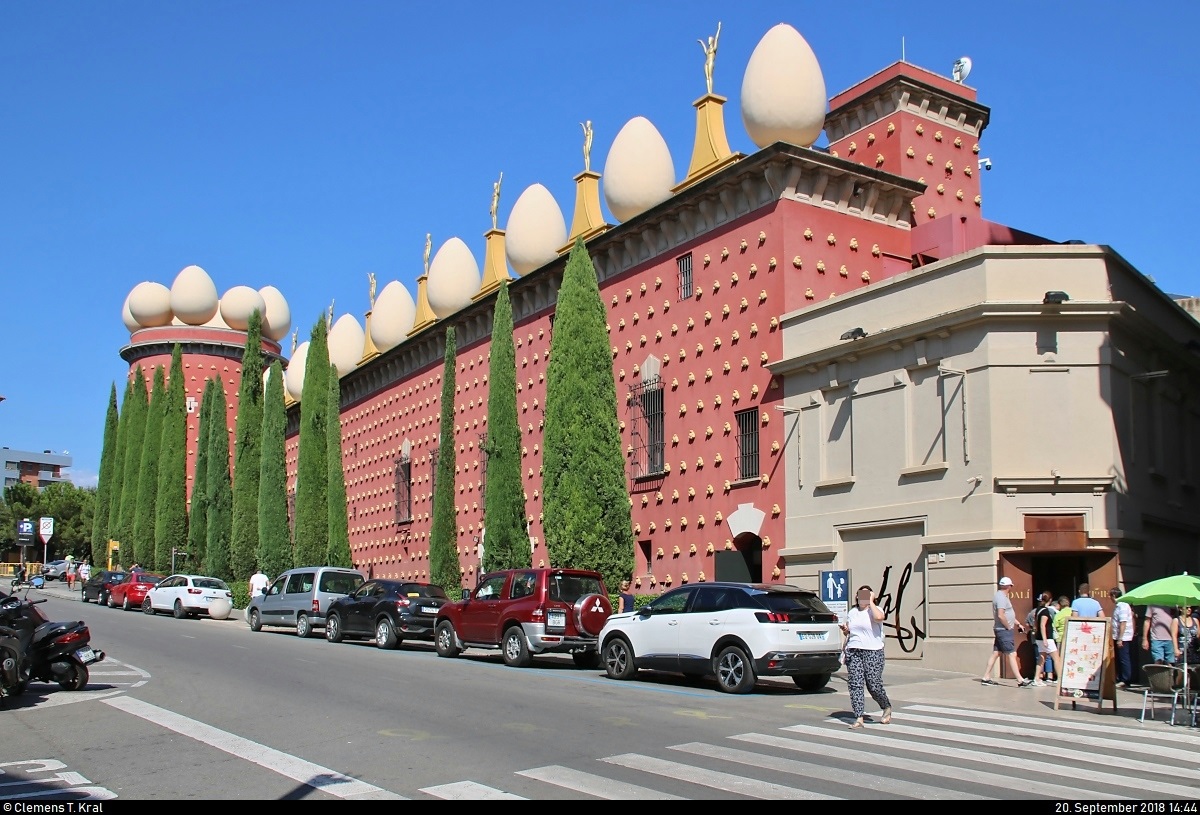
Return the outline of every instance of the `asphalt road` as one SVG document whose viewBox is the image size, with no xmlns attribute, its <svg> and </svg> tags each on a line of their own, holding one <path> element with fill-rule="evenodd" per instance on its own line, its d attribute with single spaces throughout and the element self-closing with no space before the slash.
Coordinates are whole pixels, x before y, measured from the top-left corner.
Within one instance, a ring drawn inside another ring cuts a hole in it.
<svg viewBox="0 0 1200 815">
<path fill-rule="evenodd" d="M 88 690 L 74 693 L 38 683 L 0 712 L 0 786 L 0 796 L 145 799 L 602 798 L 967 798 L 1200 798 L 1199 735 L 1182 727 L 1165 730 L 1152 763 L 1139 748 L 1113 765 L 1114 749 L 1129 742 L 1101 725 L 1079 723 L 1060 735 L 1022 723 L 1022 716 L 934 706 L 897 712 L 895 723 L 852 733 L 835 717 L 849 712 L 843 681 L 837 679 L 822 693 L 802 693 L 788 680 L 766 680 L 749 696 L 722 695 L 712 683 L 644 674 L 630 683 L 607 680 L 600 671 L 576 669 L 568 657 L 541 657 L 531 669 L 508 669 L 496 652 L 469 652 L 453 660 L 438 658 L 429 644 L 404 644 L 398 651 L 381 651 L 369 643 L 333 644 L 280 631 L 251 632 L 243 621 L 180 620 L 53 598 L 42 607 L 52 619 L 84 618 L 108 660 L 95 666 Z M 1079 745 L 1080 756 L 1047 761 L 1029 732 Z"/>
</svg>

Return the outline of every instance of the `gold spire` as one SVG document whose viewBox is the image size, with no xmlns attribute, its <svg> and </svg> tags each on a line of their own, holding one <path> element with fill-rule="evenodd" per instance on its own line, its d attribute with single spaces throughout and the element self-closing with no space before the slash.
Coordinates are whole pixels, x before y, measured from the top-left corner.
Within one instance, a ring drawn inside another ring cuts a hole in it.
<svg viewBox="0 0 1200 815">
<path fill-rule="evenodd" d="M 414 323 L 414 327 L 406 335 L 411 337 L 437 322 L 437 318 L 429 304 L 427 291 L 428 275 L 423 273 L 418 279 L 416 311 Z"/>
<path fill-rule="evenodd" d="M 577 238 L 581 238 L 585 241 L 607 230 L 609 226 L 603 219 L 600 206 L 599 183 L 601 175 L 590 170 L 590 155 L 593 137 L 592 122 L 589 120 L 581 124 L 584 135 L 583 151 L 585 167 L 584 171 L 574 177 L 576 184 L 576 195 L 575 208 L 570 232 L 566 245 L 560 248 L 559 253 L 566 254 L 571 250 Z"/>
<path fill-rule="evenodd" d="M 483 276 L 480 290 L 472 297 L 472 301 L 478 301 L 498 289 L 502 282 L 511 280 L 507 267 L 505 245 L 505 231 L 493 228 L 484 234 L 486 242 Z"/>
<path fill-rule="evenodd" d="M 687 175 L 672 191 L 677 192 L 694 184 L 744 156 L 739 153 L 732 153 L 729 147 L 724 125 L 723 106 L 727 99 L 713 92 L 713 72 L 721 25 L 719 22 L 716 35 L 708 38 L 707 45 L 703 40 L 699 40 L 705 55 L 706 94 L 692 104 L 697 110 L 696 133 L 691 161 Z"/>
</svg>

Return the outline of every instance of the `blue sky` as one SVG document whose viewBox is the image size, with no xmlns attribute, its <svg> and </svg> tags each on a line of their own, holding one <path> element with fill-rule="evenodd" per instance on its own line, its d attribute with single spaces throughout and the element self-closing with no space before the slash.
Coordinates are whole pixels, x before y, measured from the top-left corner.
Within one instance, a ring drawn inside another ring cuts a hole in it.
<svg viewBox="0 0 1200 815">
<path fill-rule="evenodd" d="M 728 97 L 726 123 L 732 149 L 753 152 L 738 114 L 742 72 L 757 41 L 774 23 L 789 22 L 805 36 L 819 58 L 830 97 L 900 58 L 902 37 L 908 61 L 947 75 L 956 57 L 969 54 L 975 66 L 968 80 L 993 115 L 980 143 L 995 168 L 982 177 L 985 217 L 1049 237 L 1109 244 L 1170 293 L 1200 294 L 1191 249 L 1199 76 L 1191 37 L 1200 17 L 1195 5 L 1005 3 L 991 6 L 884 4 L 847 7 L 795 2 L 526 2 L 508 4 L 278 1 L 51 3 L 11 0 L 0 5 L 0 297 L 6 340 L 0 367 L 0 446 L 70 453 L 77 483 L 95 484 L 109 387 L 128 371 L 118 352 L 130 338 L 119 313 L 127 292 L 141 280 L 169 284 L 188 263 L 205 267 L 221 293 L 234 285 L 277 286 L 288 300 L 302 339 L 333 299 L 336 315 L 367 310 L 367 272 L 416 288 L 426 231 L 437 247 L 450 236 L 462 236 L 481 263 L 493 180 L 504 171 L 500 226 L 520 191 L 535 181 L 548 186 L 571 221 L 572 176 L 581 169 L 579 121 L 594 121 L 593 167 L 601 170 L 612 138 L 631 116 L 647 116 L 670 145 L 678 178 L 686 171 L 695 125 L 691 102 L 705 90 L 698 42 L 722 22 L 714 90 Z"/>
</svg>

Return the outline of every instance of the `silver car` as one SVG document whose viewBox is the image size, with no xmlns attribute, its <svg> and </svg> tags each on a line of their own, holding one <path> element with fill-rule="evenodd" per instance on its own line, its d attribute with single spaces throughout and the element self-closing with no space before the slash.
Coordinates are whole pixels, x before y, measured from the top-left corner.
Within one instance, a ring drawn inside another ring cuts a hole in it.
<svg viewBox="0 0 1200 815">
<path fill-rule="evenodd" d="M 67 561 L 63 560 L 56 560 L 45 564 L 40 575 L 47 581 L 52 580 L 65 580 L 65 575 L 67 567 Z"/>
<path fill-rule="evenodd" d="M 297 568 L 282 573 L 270 584 L 265 593 L 252 599 L 246 608 L 246 619 L 252 631 L 259 631 L 264 626 L 276 626 L 294 628 L 298 637 L 309 637 L 315 630 L 324 628 L 329 607 L 334 601 L 355 591 L 365 580 L 360 573 L 351 569 L 327 566 Z"/>
</svg>

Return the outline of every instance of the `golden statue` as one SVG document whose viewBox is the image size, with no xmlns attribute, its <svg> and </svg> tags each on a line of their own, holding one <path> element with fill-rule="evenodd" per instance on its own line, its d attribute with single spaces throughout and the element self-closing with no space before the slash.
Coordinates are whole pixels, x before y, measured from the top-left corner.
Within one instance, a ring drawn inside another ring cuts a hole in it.
<svg viewBox="0 0 1200 815">
<path fill-rule="evenodd" d="M 493 230 L 497 230 L 497 214 L 503 176 L 501 171 L 498 181 L 493 184 L 493 191 L 490 212 Z"/>
<path fill-rule="evenodd" d="M 427 233 L 425 242 L 424 255 L 424 272 L 427 276 L 429 272 L 429 265 L 431 249 L 431 233 Z"/>
<path fill-rule="evenodd" d="M 298 328 L 293 331 L 291 342 L 291 352 L 294 356 L 297 346 Z"/>
<path fill-rule="evenodd" d="M 705 54 L 705 62 L 704 69 L 708 94 L 713 94 L 713 72 L 721 25 L 719 21 L 715 36 L 709 37 L 707 43 L 703 40 L 698 40 Z"/>
<path fill-rule="evenodd" d="M 369 290 L 369 304 L 370 308 L 373 308 L 376 294 L 376 275 L 372 272 L 368 272 Z"/>
<path fill-rule="evenodd" d="M 583 130 L 584 138 L 583 150 L 585 171 L 590 171 L 590 156 L 593 140 L 592 120 L 587 120 L 586 122 L 580 123 Z"/>
<path fill-rule="evenodd" d="M 327 321 L 326 319 L 327 327 L 327 331 L 331 329 L 333 324 L 334 304 L 336 300 L 331 300 L 330 306 L 328 308 Z"/>
</svg>

